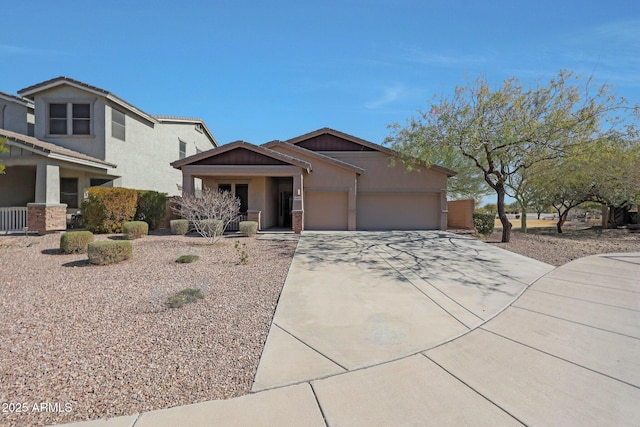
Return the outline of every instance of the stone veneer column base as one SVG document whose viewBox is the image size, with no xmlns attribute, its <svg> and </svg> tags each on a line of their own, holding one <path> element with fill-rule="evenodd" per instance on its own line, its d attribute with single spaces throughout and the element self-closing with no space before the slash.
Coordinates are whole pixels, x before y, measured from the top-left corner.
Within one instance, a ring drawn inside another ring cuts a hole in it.
<svg viewBox="0 0 640 427">
<path fill-rule="evenodd" d="M 66 212 L 67 204 L 27 203 L 27 226 L 29 231 L 34 231 L 40 233 L 46 233 L 56 231 L 61 231 L 66 230 Z"/>
<path fill-rule="evenodd" d="M 296 234 L 300 234 L 304 227 L 303 215 L 303 211 L 299 210 L 295 210 L 292 212 L 292 216 L 293 230 Z"/>
<path fill-rule="evenodd" d="M 259 210 L 248 210 L 247 213 L 247 221 L 254 221 L 258 223 L 258 230 L 261 230 L 261 211 Z"/>
</svg>

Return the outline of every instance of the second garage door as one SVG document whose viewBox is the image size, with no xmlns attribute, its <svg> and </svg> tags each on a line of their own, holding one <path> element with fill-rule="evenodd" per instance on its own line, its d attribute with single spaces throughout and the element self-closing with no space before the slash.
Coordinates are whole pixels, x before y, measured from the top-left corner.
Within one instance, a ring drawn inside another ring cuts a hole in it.
<svg viewBox="0 0 640 427">
<path fill-rule="evenodd" d="M 337 192 L 305 191 L 304 198 L 304 228 L 308 230 L 347 230 L 348 220 L 348 192 Z"/>
<path fill-rule="evenodd" d="M 436 193 L 408 194 L 395 193 L 362 193 L 357 195 L 357 207 L 356 224 L 358 230 L 423 230 L 440 228 L 440 195 Z"/>
</svg>

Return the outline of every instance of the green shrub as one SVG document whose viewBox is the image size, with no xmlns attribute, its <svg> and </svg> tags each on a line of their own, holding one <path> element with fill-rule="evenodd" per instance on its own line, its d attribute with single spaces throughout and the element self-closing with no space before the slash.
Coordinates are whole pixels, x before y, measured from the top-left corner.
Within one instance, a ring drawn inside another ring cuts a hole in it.
<svg viewBox="0 0 640 427">
<path fill-rule="evenodd" d="M 88 198 L 82 202 L 82 215 L 88 229 L 95 233 L 118 233 L 122 232 L 122 223 L 133 220 L 136 210 L 137 194 L 136 190 L 121 188 L 99 187 L 91 187 L 87 190 Z"/>
<path fill-rule="evenodd" d="M 96 241 L 89 244 L 87 252 L 89 261 L 91 264 L 104 265 L 116 263 L 127 259 L 132 256 L 132 246 L 131 242 L 122 240 L 120 241 L 106 240 L 108 241 Z"/>
<path fill-rule="evenodd" d="M 136 208 L 135 219 L 141 221 L 145 221 L 148 225 L 150 230 L 155 230 L 160 226 L 164 219 L 166 214 L 167 197 L 167 193 L 161 193 L 156 191 L 138 190 L 137 193 L 137 204 Z"/>
<path fill-rule="evenodd" d="M 492 233 L 494 229 L 495 221 L 495 215 L 492 213 L 485 213 L 475 212 L 473 215 L 473 220 L 474 226 L 478 234 L 487 235 Z"/>
<path fill-rule="evenodd" d="M 199 299 L 203 299 L 205 297 L 200 289 L 187 288 L 178 292 L 172 296 L 168 298 L 164 305 L 170 308 L 178 308 L 182 307 L 187 304 L 195 302 Z"/>
<path fill-rule="evenodd" d="M 89 231 L 70 231 L 62 234 L 60 240 L 60 248 L 63 252 L 68 254 L 73 253 L 83 253 L 87 252 L 87 248 L 89 244 L 94 240 L 94 235 Z"/>
<path fill-rule="evenodd" d="M 256 234 L 258 229 L 258 222 L 254 221 L 241 221 L 239 224 L 239 231 L 245 236 L 252 236 Z"/>
<path fill-rule="evenodd" d="M 189 230 L 189 221 L 186 219 L 176 219 L 170 221 L 170 225 L 171 233 L 177 235 L 185 235 Z"/>
<path fill-rule="evenodd" d="M 238 258 L 238 264 L 247 264 L 249 259 L 249 255 L 246 249 L 246 243 L 242 243 L 241 245 L 239 241 L 236 241 L 234 247 L 236 251 Z"/>
<path fill-rule="evenodd" d="M 148 235 L 149 226 L 146 222 L 142 221 L 132 221 L 123 223 L 123 233 L 125 238 L 129 240 L 136 239 L 146 235 Z"/>
<path fill-rule="evenodd" d="M 212 219 L 204 219 L 199 222 L 199 225 L 204 233 L 211 236 L 215 235 L 218 236 L 222 234 L 224 227 L 224 223 L 222 220 Z"/>
<path fill-rule="evenodd" d="M 176 259 L 176 263 L 190 263 L 195 261 L 199 259 L 199 256 L 197 255 L 182 255 Z"/>
</svg>

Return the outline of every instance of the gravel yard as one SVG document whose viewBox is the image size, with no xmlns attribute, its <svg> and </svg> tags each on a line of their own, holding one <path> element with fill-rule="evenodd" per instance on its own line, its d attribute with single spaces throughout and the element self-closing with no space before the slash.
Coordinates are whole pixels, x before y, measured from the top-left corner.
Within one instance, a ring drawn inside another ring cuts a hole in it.
<svg viewBox="0 0 640 427">
<path fill-rule="evenodd" d="M 65 255 L 58 251 L 60 234 L 42 236 L 0 236 L 0 330 L 2 337 L 0 344 L 0 425 L 31 426 L 111 417 L 247 394 L 250 389 L 272 318 L 296 245 L 295 241 L 258 240 L 254 238 L 226 237 L 213 246 L 207 245 L 201 237 L 153 235 L 133 241 L 134 251 L 132 259 L 112 266 L 91 266 L 83 254 Z M 554 265 L 560 265 L 577 258 L 597 253 L 640 251 L 640 234 L 621 230 L 580 229 L 569 227 L 559 236 L 554 229 L 534 228 L 524 235 L 514 227 L 510 244 L 500 243 L 500 229 L 483 239 L 493 245 Z M 200 288 L 206 291 L 205 299 L 175 310 L 162 305 L 170 295 L 185 288 Z M 176 257 L 187 254 L 199 255 L 200 259 L 190 264 L 175 264 Z M 248 264 L 239 264 L 242 243 L 248 256 Z M 95 239 L 120 238 L 101 235 Z"/>
<path fill-rule="evenodd" d="M 108 266 L 89 265 L 84 254 L 65 255 L 58 251 L 60 234 L 42 236 L 0 236 L 0 282 L 2 291 L 0 305 L 0 404 L 0 425 L 32 426 L 117 416 L 216 399 L 224 399 L 246 394 L 250 389 L 272 318 L 296 245 L 295 241 L 258 240 L 254 238 L 226 237 L 213 246 L 207 245 L 201 237 L 152 235 L 133 241 L 134 257 L 122 263 Z M 178 309 L 165 308 L 163 303 L 171 294 L 186 288 L 204 288 L 205 299 Z M 176 257 L 186 254 L 198 254 L 201 259 L 189 264 L 175 264 Z M 248 263 L 240 264 L 236 241 L 248 255 Z M 100 235 L 97 240 L 119 237 Z"/>
<path fill-rule="evenodd" d="M 530 228 L 526 234 L 519 231 L 519 221 L 512 228 L 510 243 L 500 243 L 502 230 L 497 228 L 492 235 L 486 236 L 483 240 L 496 246 L 555 266 L 559 266 L 576 259 L 595 254 L 623 252 L 640 252 L 640 232 L 633 233 L 626 229 L 602 229 L 598 227 L 587 228 L 578 226 L 566 226 L 562 235 L 557 233 L 555 227 L 547 228 Z"/>
</svg>

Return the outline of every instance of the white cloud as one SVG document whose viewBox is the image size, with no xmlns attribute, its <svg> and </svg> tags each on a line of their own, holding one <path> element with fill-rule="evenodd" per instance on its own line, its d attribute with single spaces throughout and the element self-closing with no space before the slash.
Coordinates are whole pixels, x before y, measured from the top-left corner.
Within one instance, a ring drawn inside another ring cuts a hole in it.
<svg viewBox="0 0 640 427">
<path fill-rule="evenodd" d="M 406 91 L 404 85 L 400 83 L 397 83 L 391 86 L 385 87 L 382 90 L 382 94 L 376 99 L 365 104 L 365 108 L 370 109 L 377 109 L 392 103 L 398 100 Z"/>
</svg>

